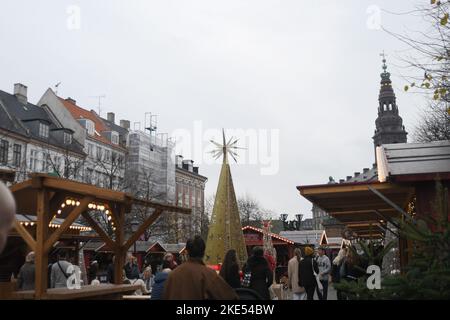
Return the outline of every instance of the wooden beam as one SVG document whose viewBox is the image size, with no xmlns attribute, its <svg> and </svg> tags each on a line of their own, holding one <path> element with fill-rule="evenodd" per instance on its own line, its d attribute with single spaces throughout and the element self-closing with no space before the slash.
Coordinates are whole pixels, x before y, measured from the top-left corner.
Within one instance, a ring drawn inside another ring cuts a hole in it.
<svg viewBox="0 0 450 320">
<path fill-rule="evenodd" d="M 89 214 L 88 212 L 83 212 L 82 215 L 87 221 L 89 224 L 97 233 L 106 244 L 110 246 L 113 251 L 114 249 L 117 245 L 107 234 L 97 223 Z"/>
<path fill-rule="evenodd" d="M 29 188 L 32 186 L 32 181 L 30 180 L 28 180 L 26 181 L 12 185 L 9 188 L 10 190 L 13 194 L 24 189 Z"/>
<path fill-rule="evenodd" d="M 151 215 L 146 221 L 144 221 L 135 233 L 126 241 L 124 245 L 124 249 L 128 249 L 134 242 L 138 240 L 141 235 L 147 230 L 149 226 L 153 224 L 156 220 L 162 213 L 164 211 L 157 209 Z"/>
<path fill-rule="evenodd" d="M 25 241 L 32 251 L 36 251 L 36 241 L 33 237 L 26 229 L 23 225 L 21 225 L 19 221 L 15 220 L 14 223 L 14 227 L 16 231 L 17 231 L 24 241 Z"/>
<path fill-rule="evenodd" d="M 47 240 L 44 247 L 45 254 L 49 251 L 53 245 L 60 237 L 72 224 L 80 215 L 81 213 L 85 211 L 89 203 L 93 201 L 94 197 L 88 196 L 81 199 L 79 206 L 75 207 L 65 219 L 58 229 L 55 230 Z"/>
<path fill-rule="evenodd" d="M 117 212 L 118 214 L 117 238 L 116 240 L 117 246 L 115 250 L 114 263 L 114 282 L 117 284 L 122 284 L 123 279 L 123 268 L 125 264 L 125 259 L 126 249 L 121 245 L 124 241 L 124 227 L 123 229 L 125 218 L 125 206 L 122 204 Z"/>
<path fill-rule="evenodd" d="M 48 255 L 44 249 L 45 244 L 48 234 L 48 219 L 49 221 L 48 212 L 48 192 L 44 189 L 39 189 L 37 192 L 37 208 L 36 239 L 35 262 L 35 297 L 40 300 L 45 294 L 47 289 L 48 267 Z"/>
<path fill-rule="evenodd" d="M 65 179 L 50 177 L 46 177 L 43 182 L 45 187 L 54 189 L 59 190 L 65 190 L 74 193 L 87 196 L 93 196 L 96 198 L 103 200 L 122 202 L 126 200 L 126 193 L 121 192 L 108 189 L 101 188 L 91 185 Z"/>
</svg>

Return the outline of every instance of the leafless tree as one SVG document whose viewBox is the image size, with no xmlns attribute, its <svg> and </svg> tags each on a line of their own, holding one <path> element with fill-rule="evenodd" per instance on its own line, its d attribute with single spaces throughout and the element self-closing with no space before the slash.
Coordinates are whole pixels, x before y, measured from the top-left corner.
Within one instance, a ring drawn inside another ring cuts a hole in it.
<svg viewBox="0 0 450 320">
<path fill-rule="evenodd" d="M 261 222 L 270 218 L 271 213 L 267 210 L 262 208 L 260 204 L 256 199 L 251 196 L 247 194 L 247 195 L 239 197 L 237 201 L 242 223 L 244 226 L 249 225 L 253 221 Z"/>
<path fill-rule="evenodd" d="M 431 0 L 431 2 L 418 6 L 415 10 L 404 14 L 407 15 L 414 15 L 422 18 L 429 27 L 425 30 L 416 30 L 403 34 L 399 34 L 388 30 L 384 30 L 405 44 L 410 49 L 400 58 L 404 62 L 405 72 L 404 76 L 408 83 L 405 87 L 405 91 L 415 89 L 416 92 L 422 92 L 431 93 L 433 100 L 443 100 L 446 104 L 447 110 L 449 99 L 449 82 L 448 75 L 450 68 L 450 27 L 449 20 L 450 0 L 436 1 L 438 0 Z"/>
<path fill-rule="evenodd" d="M 427 142 L 443 140 L 450 140 L 450 115 L 447 110 L 446 103 L 442 101 L 431 101 L 429 107 L 423 111 L 418 122 L 415 128 L 414 135 L 414 140 L 417 142 Z"/>
</svg>

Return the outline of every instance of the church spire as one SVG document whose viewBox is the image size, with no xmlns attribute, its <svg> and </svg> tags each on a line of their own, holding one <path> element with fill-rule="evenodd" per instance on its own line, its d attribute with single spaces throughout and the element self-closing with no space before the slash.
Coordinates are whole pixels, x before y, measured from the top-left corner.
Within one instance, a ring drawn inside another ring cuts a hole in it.
<svg viewBox="0 0 450 320">
<path fill-rule="evenodd" d="M 392 86 L 392 82 L 390 78 L 390 74 L 387 70 L 386 55 L 383 50 L 382 57 L 382 69 L 379 96 L 378 116 L 375 122 L 376 124 L 376 129 L 373 138 L 375 148 L 383 144 L 400 143 L 407 143 L 407 133 L 403 125 L 403 121 L 399 114 L 399 110 L 396 101 L 396 97 Z"/>
</svg>

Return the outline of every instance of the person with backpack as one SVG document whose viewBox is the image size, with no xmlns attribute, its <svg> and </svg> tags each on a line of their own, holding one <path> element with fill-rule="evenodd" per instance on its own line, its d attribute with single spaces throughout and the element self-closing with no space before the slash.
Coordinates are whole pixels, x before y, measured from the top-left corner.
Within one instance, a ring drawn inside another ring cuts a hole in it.
<svg viewBox="0 0 450 320">
<path fill-rule="evenodd" d="M 261 298 L 266 300 L 270 300 L 270 295 L 269 288 L 273 282 L 273 274 L 265 257 L 264 256 L 264 249 L 258 246 L 253 248 L 251 257 L 249 257 L 246 263 L 243 268 L 244 276 L 243 287 L 251 289 L 257 292 Z"/>
<path fill-rule="evenodd" d="M 306 294 L 304 288 L 299 286 L 299 270 L 298 272 L 299 265 L 302 259 L 301 252 L 300 248 L 296 248 L 294 251 L 294 257 L 289 260 L 288 265 L 288 286 L 292 293 L 292 300 L 304 300 Z"/>
<path fill-rule="evenodd" d="M 304 251 L 305 255 L 304 259 L 300 261 L 299 268 L 299 275 L 298 273 L 299 281 L 299 286 L 304 287 L 307 295 L 307 300 L 314 300 L 314 294 L 317 284 L 316 276 L 319 272 L 318 264 L 313 257 L 315 251 L 310 247 L 305 247 Z"/>
<path fill-rule="evenodd" d="M 71 275 L 67 273 L 68 268 L 72 265 L 71 263 L 67 261 L 67 256 L 66 252 L 62 251 L 58 253 L 58 261 L 52 265 L 50 278 L 51 288 L 67 288 L 67 281 L 70 276 Z"/>
</svg>

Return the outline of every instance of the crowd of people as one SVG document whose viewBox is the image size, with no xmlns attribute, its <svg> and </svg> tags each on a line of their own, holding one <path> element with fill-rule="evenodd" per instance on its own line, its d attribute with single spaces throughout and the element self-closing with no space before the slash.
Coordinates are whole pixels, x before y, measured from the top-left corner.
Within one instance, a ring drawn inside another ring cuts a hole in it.
<svg viewBox="0 0 450 320">
<path fill-rule="evenodd" d="M 187 300 L 220 299 L 231 300 L 242 298 L 260 300 L 267 300 L 275 298 L 271 287 L 274 281 L 274 270 L 272 261 L 262 247 L 254 247 L 247 261 L 241 268 L 236 252 L 233 248 L 227 252 L 221 265 L 219 273 L 204 264 L 205 243 L 199 235 L 187 241 L 186 248 L 188 259 L 179 265 L 172 253 L 167 253 L 164 257 L 158 271 L 154 275 L 151 265 L 144 266 L 142 273 L 139 267 L 137 258 L 128 253 L 122 272 L 122 283 L 137 285 L 136 295 L 150 295 L 152 300 L 166 299 Z M 320 247 L 315 251 L 312 247 L 295 248 L 293 257 L 288 261 L 287 282 L 293 300 L 313 300 L 316 294 L 319 300 L 327 300 L 329 282 L 338 283 L 343 280 L 355 281 L 364 274 L 361 264 L 361 259 L 354 251 L 343 247 L 331 263 L 324 248 Z M 49 288 L 55 288 L 67 287 L 68 271 L 70 264 L 66 252 L 62 251 L 58 255 L 58 260 L 49 266 Z M 34 252 L 30 252 L 26 257 L 25 263 L 20 270 L 17 281 L 18 290 L 33 290 L 35 282 Z M 98 278 L 98 263 L 95 259 L 90 265 L 87 274 L 89 286 L 101 284 Z M 107 281 L 114 284 L 114 258 L 107 268 Z M 337 299 L 343 299 L 347 298 L 337 289 Z"/>
</svg>

